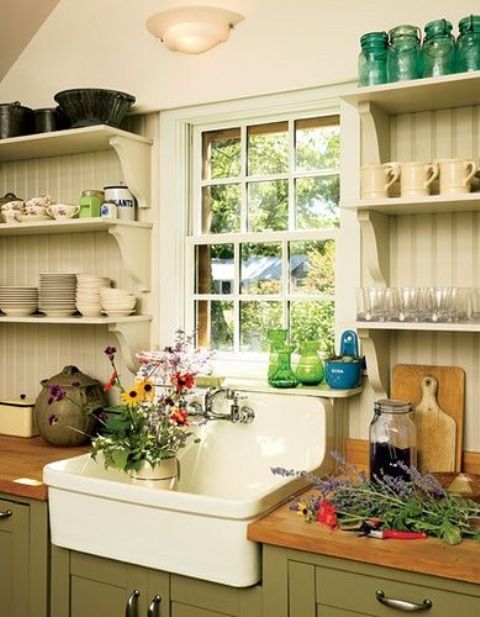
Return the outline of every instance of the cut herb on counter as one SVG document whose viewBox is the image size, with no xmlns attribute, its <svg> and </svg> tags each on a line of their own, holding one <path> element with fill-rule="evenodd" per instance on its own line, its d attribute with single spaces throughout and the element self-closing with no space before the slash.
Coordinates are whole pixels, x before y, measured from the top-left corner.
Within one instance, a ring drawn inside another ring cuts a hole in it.
<svg viewBox="0 0 480 617">
<path fill-rule="evenodd" d="M 378 522 L 376 529 L 401 531 L 422 532 L 434 538 L 438 538 L 451 545 L 457 544 L 466 538 L 480 540 L 480 504 L 472 500 L 448 494 L 433 475 L 420 473 L 416 468 L 404 466 L 406 478 L 384 475 L 371 480 L 353 465 L 346 463 L 336 453 L 332 454 L 339 464 L 340 477 L 328 476 L 323 478 L 300 471 L 272 467 L 272 473 L 285 477 L 298 476 L 313 483 L 316 492 L 293 503 L 291 509 L 304 517 L 307 522 L 318 522 L 326 525 L 332 529 L 355 527 L 374 520 Z"/>
</svg>

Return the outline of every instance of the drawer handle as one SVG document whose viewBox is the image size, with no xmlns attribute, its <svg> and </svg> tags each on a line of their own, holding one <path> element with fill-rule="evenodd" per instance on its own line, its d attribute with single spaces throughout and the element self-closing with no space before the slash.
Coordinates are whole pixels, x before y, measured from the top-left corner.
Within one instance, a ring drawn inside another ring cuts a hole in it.
<svg viewBox="0 0 480 617">
<path fill-rule="evenodd" d="M 11 509 L 7 509 L 7 510 L 0 512 L 0 519 L 6 519 L 10 518 L 13 514 L 13 513 Z"/>
<path fill-rule="evenodd" d="M 431 609 L 433 605 L 432 601 L 428 599 L 424 599 L 421 604 L 414 603 L 402 600 L 387 597 L 382 590 L 377 590 L 375 595 L 377 600 L 382 604 L 388 607 L 402 611 L 407 612 L 418 612 L 425 611 Z"/>
<path fill-rule="evenodd" d="M 161 601 L 162 599 L 160 595 L 155 595 L 152 600 L 149 606 L 147 614 L 147 617 L 160 617 L 160 607 Z"/>
<path fill-rule="evenodd" d="M 137 617 L 137 607 L 138 597 L 140 596 L 140 592 L 138 589 L 134 589 L 130 595 L 127 602 L 126 609 L 125 617 Z"/>
</svg>

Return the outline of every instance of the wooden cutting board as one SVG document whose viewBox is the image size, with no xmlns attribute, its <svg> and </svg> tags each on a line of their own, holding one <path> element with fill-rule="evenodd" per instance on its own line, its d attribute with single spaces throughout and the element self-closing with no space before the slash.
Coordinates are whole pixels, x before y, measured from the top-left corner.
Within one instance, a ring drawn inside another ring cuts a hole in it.
<svg viewBox="0 0 480 617">
<path fill-rule="evenodd" d="M 406 400 L 412 403 L 415 409 L 415 420 L 419 429 L 419 470 L 424 471 L 460 471 L 462 454 L 465 388 L 465 373 L 463 369 L 455 367 L 398 364 L 393 368 L 392 379 L 392 398 Z"/>
</svg>

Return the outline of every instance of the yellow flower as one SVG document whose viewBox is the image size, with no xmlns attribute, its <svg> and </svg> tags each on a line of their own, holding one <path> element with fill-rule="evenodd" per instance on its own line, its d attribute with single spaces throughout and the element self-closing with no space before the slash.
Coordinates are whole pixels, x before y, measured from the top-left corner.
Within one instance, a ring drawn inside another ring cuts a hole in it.
<svg viewBox="0 0 480 617">
<path fill-rule="evenodd" d="M 154 392 L 155 392 L 153 383 L 147 379 L 143 379 L 145 380 L 135 382 L 135 387 L 138 391 L 142 400 L 145 401 L 151 401 L 154 396 Z"/>
<path fill-rule="evenodd" d="M 134 386 L 128 390 L 122 392 L 121 397 L 122 402 L 127 406 L 132 407 L 138 404 L 143 400 L 142 395 L 138 387 Z"/>
</svg>

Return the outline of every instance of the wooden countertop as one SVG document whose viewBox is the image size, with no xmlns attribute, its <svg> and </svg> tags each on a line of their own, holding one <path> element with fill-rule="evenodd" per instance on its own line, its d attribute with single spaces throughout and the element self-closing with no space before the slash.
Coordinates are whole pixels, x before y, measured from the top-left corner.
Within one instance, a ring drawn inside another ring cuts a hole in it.
<svg viewBox="0 0 480 617">
<path fill-rule="evenodd" d="M 248 538 L 252 541 L 329 556 L 341 558 L 461 581 L 480 584 L 480 542 L 467 540 L 456 546 L 450 546 L 436 539 L 402 541 L 398 540 L 381 540 L 364 537 L 358 538 L 355 534 L 330 529 L 318 523 L 306 523 L 303 517 L 290 510 L 288 503 L 248 526 Z"/>
<path fill-rule="evenodd" d="M 28 438 L 9 437 L 0 435 L 0 492 L 33 499 L 48 500 L 48 489 L 42 480 L 43 467 L 48 463 L 82 454 L 88 451 L 89 446 L 73 447 L 55 447 L 48 444 L 40 437 Z M 18 482 L 19 479 L 34 480 L 33 485 Z"/>
</svg>

